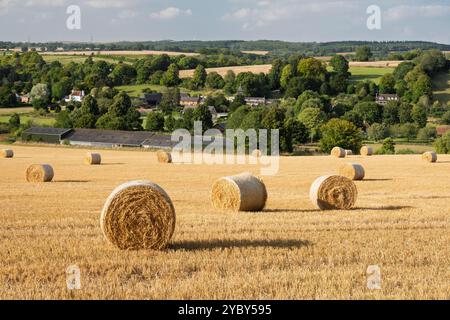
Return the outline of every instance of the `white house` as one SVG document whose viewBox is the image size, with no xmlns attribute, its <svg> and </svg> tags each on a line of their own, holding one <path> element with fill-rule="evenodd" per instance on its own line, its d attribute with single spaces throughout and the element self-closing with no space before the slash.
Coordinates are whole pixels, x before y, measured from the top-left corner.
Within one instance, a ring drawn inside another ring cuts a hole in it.
<svg viewBox="0 0 450 320">
<path fill-rule="evenodd" d="M 85 94 L 84 90 L 78 91 L 80 90 L 72 90 L 72 93 L 67 97 L 65 99 L 66 102 L 82 102 L 85 96 Z"/>
</svg>

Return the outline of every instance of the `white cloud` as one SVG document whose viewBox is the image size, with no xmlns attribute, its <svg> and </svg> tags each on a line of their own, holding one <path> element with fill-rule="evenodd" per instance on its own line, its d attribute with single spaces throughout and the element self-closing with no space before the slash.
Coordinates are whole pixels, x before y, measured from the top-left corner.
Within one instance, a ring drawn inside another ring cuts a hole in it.
<svg viewBox="0 0 450 320">
<path fill-rule="evenodd" d="M 121 8 L 128 7 L 134 4 L 134 1 L 126 0 L 87 0 L 86 3 L 89 6 L 95 8 Z"/>
<path fill-rule="evenodd" d="M 190 9 L 184 10 L 174 7 L 169 7 L 167 8 L 162 10 L 158 12 L 154 12 L 150 14 L 150 18 L 152 19 L 156 19 L 165 20 L 173 19 L 182 15 L 188 16 L 192 15 L 192 10 Z"/>
<path fill-rule="evenodd" d="M 222 16 L 222 20 L 227 21 L 238 21 L 242 22 L 242 28 L 247 30 L 272 24 L 281 21 L 286 21 L 298 18 L 305 15 L 316 14 L 333 14 L 339 11 L 353 9 L 357 7 L 357 2 L 353 1 L 336 1 L 329 0 L 314 2 L 303 0 L 231 0 L 233 3 L 242 4 L 253 4 L 253 7 L 248 6 L 237 9 Z"/>
<path fill-rule="evenodd" d="M 450 14 L 450 6 L 446 5 L 433 5 L 415 6 L 411 6 L 401 5 L 388 9 L 384 14 L 384 18 L 389 21 L 397 21 L 416 18 L 423 17 L 440 17 L 445 16 Z"/>
</svg>

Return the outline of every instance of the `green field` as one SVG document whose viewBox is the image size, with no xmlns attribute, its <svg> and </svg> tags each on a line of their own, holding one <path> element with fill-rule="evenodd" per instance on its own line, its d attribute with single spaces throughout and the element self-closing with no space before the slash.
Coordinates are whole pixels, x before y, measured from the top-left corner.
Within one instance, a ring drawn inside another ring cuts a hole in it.
<svg viewBox="0 0 450 320">
<path fill-rule="evenodd" d="M 394 72 L 394 68 L 386 67 L 350 67 L 350 68 L 349 72 L 353 75 L 351 77 L 351 81 L 362 81 L 369 80 L 374 82 L 378 84 L 383 75 L 388 73 L 392 73 Z"/>
<path fill-rule="evenodd" d="M 450 73 L 443 73 L 438 75 L 433 78 L 433 86 L 434 98 L 438 100 L 443 103 L 448 103 L 450 100 Z"/>
<path fill-rule="evenodd" d="M 82 63 L 91 56 L 73 55 L 42 55 L 43 59 L 48 63 L 55 61 L 59 61 L 61 64 L 66 65 L 72 62 L 78 63 Z M 121 57 L 117 56 L 114 58 L 112 57 L 110 58 L 106 56 L 92 56 L 93 61 L 105 61 L 109 63 L 118 63 L 121 59 Z M 140 56 L 124 56 L 124 63 L 131 63 Z"/>
<path fill-rule="evenodd" d="M 10 118 L 14 113 L 18 113 L 20 116 L 21 124 L 25 124 L 32 120 L 35 125 L 44 126 L 52 126 L 55 122 L 55 118 L 51 116 L 46 117 L 35 114 L 32 107 L 19 107 L 15 108 L 0 108 L 0 123 L 8 123 Z"/>
<path fill-rule="evenodd" d="M 0 116 L 5 115 L 10 115 L 14 113 L 23 114 L 27 114 L 33 112 L 33 107 L 0 107 Z"/>
</svg>

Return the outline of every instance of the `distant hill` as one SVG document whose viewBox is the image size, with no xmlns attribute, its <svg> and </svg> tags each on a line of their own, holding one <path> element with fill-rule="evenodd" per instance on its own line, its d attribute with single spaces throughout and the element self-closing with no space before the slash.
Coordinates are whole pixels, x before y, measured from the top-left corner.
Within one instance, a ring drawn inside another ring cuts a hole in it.
<svg viewBox="0 0 450 320">
<path fill-rule="evenodd" d="M 5 49 L 10 49 L 24 47 L 31 47 L 48 48 L 49 51 L 53 51 L 59 48 L 64 48 L 64 50 L 84 50 L 88 49 L 97 51 L 100 50 L 151 50 L 164 51 L 187 52 L 210 53 L 219 52 L 224 50 L 236 52 L 247 51 L 268 51 L 271 56 L 285 56 L 295 53 L 300 53 L 308 55 L 323 56 L 345 52 L 353 52 L 360 46 L 366 45 L 370 47 L 373 52 L 386 53 L 393 51 L 407 51 L 415 49 L 437 49 L 443 51 L 450 51 L 450 45 L 423 41 L 384 41 L 380 42 L 362 41 L 345 41 L 317 43 L 315 42 L 290 42 L 269 40 L 247 41 L 234 40 L 214 41 L 174 41 L 167 40 L 163 41 L 123 42 L 105 43 L 58 42 L 44 43 L 0 42 L 0 48 Z"/>
</svg>

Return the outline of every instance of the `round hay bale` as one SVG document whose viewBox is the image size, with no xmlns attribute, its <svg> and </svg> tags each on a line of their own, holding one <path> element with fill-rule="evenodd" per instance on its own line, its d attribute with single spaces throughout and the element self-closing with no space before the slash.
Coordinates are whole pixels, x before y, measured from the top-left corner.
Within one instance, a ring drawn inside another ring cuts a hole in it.
<svg viewBox="0 0 450 320">
<path fill-rule="evenodd" d="M 7 149 L 3 149 L 1 150 L 0 151 L 0 157 L 5 158 L 12 158 L 14 157 L 14 153 L 13 150 Z"/>
<path fill-rule="evenodd" d="M 351 150 L 345 150 L 346 156 L 350 156 L 353 155 L 353 151 Z"/>
<path fill-rule="evenodd" d="M 172 157 L 170 153 L 162 150 L 159 150 L 157 153 L 157 159 L 159 163 L 172 163 Z"/>
<path fill-rule="evenodd" d="M 221 210 L 238 212 L 239 211 L 262 211 L 264 208 L 268 197 L 265 185 L 262 180 L 249 173 L 243 173 L 238 175 L 221 178 L 215 182 L 212 188 L 211 199 L 213 206 L 217 209 Z"/>
<path fill-rule="evenodd" d="M 26 180 L 29 182 L 51 182 L 54 176 L 54 171 L 52 167 L 50 165 L 46 164 L 33 164 L 27 169 L 26 174 Z"/>
<path fill-rule="evenodd" d="M 331 154 L 333 156 L 339 158 L 344 158 L 346 156 L 346 152 L 343 148 L 337 147 L 336 147 L 332 149 Z"/>
<path fill-rule="evenodd" d="M 347 163 L 340 167 L 339 174 L 351 180 L 363 180 L 365 176 L 365 171 L 362 165 L 354 163 Z"/>
<path fill-rule="evenodd" d="M 372 147 L 364 146 L 360 149 L 360 154 L 363 156 L 372 156 L 373 154 L 373 149 Z"/>
<path fill-rule="evenodd" d="M 97 153 L 87 153 L 85 160 L 85 163 L 89 165 L 100 165 L 101 163 L 101 155 Z"/>
<path fill-rule="evenodd" d="M 426 161 L 431 163 L 435 163 L 437 160 L 437 156 L 436 152 L 426 152 L 422 155 L 422 159 Z"/>
<path fill-rule="evenodd" d="M 262 157 L 262 152 L 260 150 L 257 149 L 253 150 L 253 151 L 251 155 L 256 158 L 258 158 Z"/>
<path fill-rule="evenodd" d="M 173 235 L 175 228 L 176 216 L 174 207 L 170 198 L 164 190 L 159 186 L 148 181 L 132 181 L 119 186 L 115 189 L 108 198 L 103 208 L 100 219 L 100 223 L 102 231 L 106 239 L 118 248 L 124 250 L 132 250 L 147 249 L 160 250 L 165 248 L 169 243 Z"/>
<path fill-rule="evenodd" d="M 323 176 L 314 181 L 310 190 L 310 199 L 315 206 L 321 210 L 346 210 L 350 209 L 355 205 L 357 198 L 357 188 L 353 181 L 343 176 L 335 175 L 329 175 L 327 176 Z"/>
</svg>

